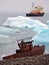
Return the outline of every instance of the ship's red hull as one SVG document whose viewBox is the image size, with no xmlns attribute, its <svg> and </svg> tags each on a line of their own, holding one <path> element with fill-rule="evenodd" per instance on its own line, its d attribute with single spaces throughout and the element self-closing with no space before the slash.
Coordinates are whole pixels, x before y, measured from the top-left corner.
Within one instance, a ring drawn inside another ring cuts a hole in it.
<svg viewBox="0 0 49 65">
<path fill-rule="evenodd" d="M 45 46 L 38 46 L 40 47 L 36 46 L 31 49 L 31 50 L 23 52 L 18 53 L 11 55 L 3 57 L 3 59 L 13 59 L 23 57 L 29 56 L 33 56 L 43 54 L 45 50 Z"/>
</svg>

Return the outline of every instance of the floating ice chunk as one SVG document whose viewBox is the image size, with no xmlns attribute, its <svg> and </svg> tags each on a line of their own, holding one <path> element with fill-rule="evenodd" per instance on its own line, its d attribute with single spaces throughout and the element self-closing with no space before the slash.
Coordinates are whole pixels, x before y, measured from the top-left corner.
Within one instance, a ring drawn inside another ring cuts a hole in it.
<svg viewBox="0 0 49 65">
<path fill-rule="evenodd" d="M 16 18 L 12 17 L 11 18 L 9 17 L 5 23 L 3 25 L 9 26 L 22 27 L 26 24 L 26 26 L 30 27 L 28 26 L 30 25 L 32 27 L 43 26 L 43 27 L 47 27 L 47 25 L 43 23 L 38 20 L 34 20 L 29 17 L 17 16 L 19 17 L 14 17 Z"/>
<path fill-rule="evenodd" d="M 47 27 L 38 26 L 36 27 L 32 30 L 38 33 L 43 32 L 41 31 L 45 30 L 49 28 Z"/>
<path fill-rule="evenodd" d="M 49 41 L 49 29 L 43 29 L 42 31 L 33 37 L 33 40 L 37 43 L 42 43 L 40 42 L 44 43 L 48 43 Z"/>
<path fill-rule="evenodd" d="M 49 20 L 47 20 L 47 25 L 49 28 Z"/>
</svg>

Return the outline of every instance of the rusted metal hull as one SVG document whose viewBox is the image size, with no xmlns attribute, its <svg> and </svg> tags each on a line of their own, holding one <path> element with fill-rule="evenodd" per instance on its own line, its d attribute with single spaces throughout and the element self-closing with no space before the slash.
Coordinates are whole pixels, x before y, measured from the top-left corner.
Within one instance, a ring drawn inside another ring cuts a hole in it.
<svg viewBox="0 0 49 65">
<path fill-rule="evenodd" d="M 25 52 L 20 52 L 19 50 L 19 53 L 14 54 L 7 56 L 3 57 L 3 59 L 12 59 L 24 57 L 29 56 L 33 56 L 43 54 L 45 50 L 45 46 L 38 46 L 40 47 L 36 46 L 34 47 L 30 50 Z"/>
</svg>

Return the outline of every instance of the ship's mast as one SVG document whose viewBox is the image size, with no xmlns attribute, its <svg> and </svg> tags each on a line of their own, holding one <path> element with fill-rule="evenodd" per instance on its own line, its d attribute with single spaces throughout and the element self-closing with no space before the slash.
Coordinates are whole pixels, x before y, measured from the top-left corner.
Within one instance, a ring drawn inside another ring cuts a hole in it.
<svg viewBox="0 0 49 65">
<path fill-rule="evenodd" d="M 32 8 L 31 8 L 33 11 L 34 3 L 32 3 L 32 4 Z"/>
<path fill-rule="evenodd" d="M 34 4 L 33 2 L 32 5 L 32 9 L 34 5 Z"/>
</svg>

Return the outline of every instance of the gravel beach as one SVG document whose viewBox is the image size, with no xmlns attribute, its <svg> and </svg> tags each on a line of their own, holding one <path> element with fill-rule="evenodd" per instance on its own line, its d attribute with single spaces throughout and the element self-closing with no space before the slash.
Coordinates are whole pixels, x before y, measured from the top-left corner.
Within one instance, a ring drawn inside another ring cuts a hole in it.
<svg viewBox="0 0 49 65">
<path fill-rule="evenodd" d="M 0 61 L 0 65 L 49 65 L 49 54 L 44 54 L 46 55 L 41 55 L 28 57 L 24 57 L 11 60 L 4 60 Z"/>
</svg>

